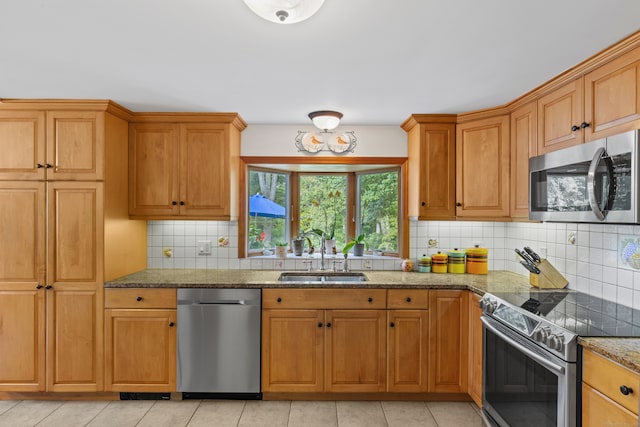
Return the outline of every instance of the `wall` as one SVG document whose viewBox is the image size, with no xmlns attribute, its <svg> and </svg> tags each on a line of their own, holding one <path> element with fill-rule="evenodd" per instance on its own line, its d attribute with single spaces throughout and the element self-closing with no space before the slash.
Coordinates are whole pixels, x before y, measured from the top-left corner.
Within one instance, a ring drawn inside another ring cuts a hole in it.
<svg viewBox="0 0 640 427">
<path fill-rule="evenodd" d="M 241 156 L 307 156 L 311 160 L 316 156 L 334 156 L 333 152 L 320 152 L 316 154 L 311 154 L 297 151 L 295 144 L 295 139 L 299 131 L 317 132 L 319 130 L 312 126 L 252 125 L 242 132 Z M 347 131 L 354 131 L 357 139 L 357 144 L 353 153 L 345 154 L 340 157 L 407 157 L 407 134 L 398 126 L 351 126 L 345 125 L 337 127 L 336 132 Z"/>
<path fill-rule="evenodd" d="M 489 249 L 489 270 L 509 270 L 522 275 L 528 274 L 518 262 L 512 249 L 529 246 L 547 258 L 570 281 L 569 288 L 588 293 L 640 309 L 640 272 L 620 265 L 617 248 L 619 240 L 627 236 L 640 236 L 640 226 L 626 226 L 587 224 L 528 223 L 423 221 L 412 221 L 410 225 L 410 257 L 415 260 L 423 254 L 432 254 L 439 250 L 445 251 L 455 248 L 468 248 L 476 244 Z M 148 252 L 147 267 L 152 268 L 275 269 L 285 270 L 306 269 L 302 259 L 276 259 L 272 257 L 244 259 L 237 259 L 238 231 L 237 222 L 209 221 L 148 221 Z M 367 257 L 360 259 L 351 259 L 350 264 L 352 270 L 400 270 L 401 260 Z M 198 243 L 201 239 L 211 241 L 212 253 L 208 256 L 197 255 Z M 162 250 L 167 247 L 173 249 L 172 258 L 165 257 Z M 575 244 L 568 243 L 569 232 L 577 234 Z M 438 248 L 428 248 L 429 239 L 438 240 Z M 317 268 L 318 262 L 316 258 L 312 268 Z"/>
</svg>

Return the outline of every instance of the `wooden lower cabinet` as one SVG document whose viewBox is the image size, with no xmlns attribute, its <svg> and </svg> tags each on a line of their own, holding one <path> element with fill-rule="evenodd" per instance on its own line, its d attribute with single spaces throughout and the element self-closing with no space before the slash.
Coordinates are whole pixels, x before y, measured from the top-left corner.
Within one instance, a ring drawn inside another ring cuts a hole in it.
<svg viewBox="0 0 640 427">
<path fill-rule="evenodd" d="M 428 362 L 429 338 L 429 315 L 428 310 L 388 310 L 388 392 L 428 392 L 428 380 L 429 369 Z"/>
<path fill-rule="evenodd" d="M 469 292 L 469 360 L 468 383 L 468 393 L 475 403 L 482 408 L 482 388 L 483 354 L 483 330 L 480 318 L 482 314 L 482 310 L 479 305 L 481 297 L 473 292 Z"/>
<path fill-rule="evenodd" d="M 176 289 L 106 289 L 105 294 L 105 391 L 134 392 L 173 392 L 176 388 L 176 340 L 177 336 L 176 303 Z"/>
<path fill-rule="evenodd" d="M 262 318 L 263 341 L 262 356 L 262 391 L 269 392 L 372 392 L 385 391 L 386 383 L 386 310 L 264 310 Z"/>
<path fill-rule="evenodd" d="M 468 330 L 469 326 L 468 315 L 468 297 L 469 291 L 463 290 L 451 290 L 431 289 L 429 293 L 429 320 L 430 326 L 429 349 L 429 367 L 430 371 L 429 380 L 430 384 L 429 391 L 445 393 L 467 393 L 468 351 Z"/>
<path fill-rule="evenodd" d="M 622 426 L 638 426 L 638 413 L 639 402 L 638 391 L 640 387 L 640 375 L 590 350 L 585 349 L 583 355 L 582 412 L 582 425 L 586 427 L 611 425 Z M 632 391 L 622 394 L 623 386 Z"/>
<path fill-rule="evenodd" d="M 381 392 L 386 391 L 386 310 L 327 310 L 326 315 L 326 341 L 325 364 L 326 368 L 325 389 L 329 392 Z"/>
<path fill-rule="evenodd" d="M 324 390 L 324 350 L 325 316 L 324 310 L 263 310 L 262 317 L 262 390 L 268 392 L 320 392 Z"/>
</svg>

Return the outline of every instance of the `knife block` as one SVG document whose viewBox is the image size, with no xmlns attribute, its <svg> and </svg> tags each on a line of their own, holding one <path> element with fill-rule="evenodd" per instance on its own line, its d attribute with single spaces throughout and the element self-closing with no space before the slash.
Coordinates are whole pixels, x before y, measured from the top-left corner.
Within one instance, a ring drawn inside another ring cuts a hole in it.
<svg viewBox="0 0 640 427">
<path fill-rule="evenodd" d="M 545 259 L 543 259 L 538 263 L 536 263 L 536 267 L 540 270 L 540 274 L 530 273 L 530 284 L 535 287 L 542 289 L 558 289 L 565 288 L 568 284 L 568 280 L 549 262 Z"/>
</svg>

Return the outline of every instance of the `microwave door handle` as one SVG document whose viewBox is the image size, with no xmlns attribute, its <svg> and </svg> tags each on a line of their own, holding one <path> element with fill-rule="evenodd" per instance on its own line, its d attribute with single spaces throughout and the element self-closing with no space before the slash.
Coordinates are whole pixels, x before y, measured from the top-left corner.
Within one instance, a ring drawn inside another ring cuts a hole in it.
<svg viewBox="0 0 640 427">
<path fill-rule="evenodd" d="M 587 187 L 589 203 L 593 212 L 600 221 L 604 220 L 606 215 L 604 211 L 600 209 L 598 201 L 596 198 L 595 190 L 595 186 L 596 182 L 595 177 L 596 170 L 601 159 L 605 153 L 605 148 L 600 146 L 597 150 L 592 160 L 588 171 L 587 180 Z"/>
</svg>

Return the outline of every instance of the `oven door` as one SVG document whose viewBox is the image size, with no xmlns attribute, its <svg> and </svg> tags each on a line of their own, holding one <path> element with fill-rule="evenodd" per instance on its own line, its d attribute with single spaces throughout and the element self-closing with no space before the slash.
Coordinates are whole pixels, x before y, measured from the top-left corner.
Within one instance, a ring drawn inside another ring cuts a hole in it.
<svg viewBox="0 0 640 427">
<path fill-rule="evenodd" d="M 484 314 L 481 318 L 483 325 L 483 412 L 491 425 L 503 427 L 534 426 L 541 427 L 546 426 L 576 427 L 576 364 L 563 361 L 516 332 Z"/>
</svg>

